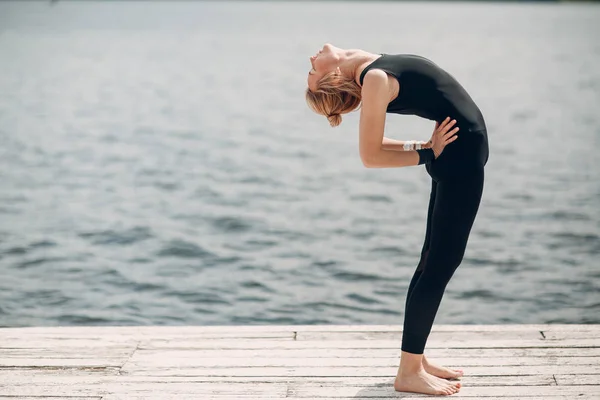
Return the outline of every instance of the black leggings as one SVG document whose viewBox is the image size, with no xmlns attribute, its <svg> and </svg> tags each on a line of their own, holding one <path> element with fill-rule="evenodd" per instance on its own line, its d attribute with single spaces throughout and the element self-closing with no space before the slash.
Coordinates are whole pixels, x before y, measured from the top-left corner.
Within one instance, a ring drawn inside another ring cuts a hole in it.
<svg viewBox="0 0 600 400">
<path fill-rule="evenodd" d="M 447 285 L 463 258 L 469 235 L 477 213 L 482 195 L 484 180 L 484 167 L 488 159 L 488 143 L 486 130 L 464 132 L 461 127 L 458 139 L 447 146 L 439 157 L 430 164 L 426 165 L 427 171 L 432 178 L 432 186 L 428 210 L 426 234 L 419 263 L 410 283 L 407 296 L 402 341 L 402 351 L 417 354 L 422 354 L 445 289 Z"/>
</svg>

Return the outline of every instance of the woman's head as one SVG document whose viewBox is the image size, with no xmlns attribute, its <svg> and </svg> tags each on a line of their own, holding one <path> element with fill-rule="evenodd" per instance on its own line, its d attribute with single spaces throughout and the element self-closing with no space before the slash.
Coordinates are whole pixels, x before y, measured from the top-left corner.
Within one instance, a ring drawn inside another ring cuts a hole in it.
<svg viewBox="0 0 600 400">
<path fill-rule="evenodd" d="M 310 108 L 317 113 L 327 117 L 331 126 L 338 126 L 341 122 L 341 114 L 349 113 L 359 107 L 361 100 L 361 87 L 355 82 L 353 73 L 349 76 L 345 76 L 340 69 L 340 65 L 345 50 L 336 47 L 330 44 L 325 44 L 319 52 L 310 58 L 312 67 L 309 73 L 307 81 L 308 85 L 306 92 L 306 101 Z"/>
</svg>

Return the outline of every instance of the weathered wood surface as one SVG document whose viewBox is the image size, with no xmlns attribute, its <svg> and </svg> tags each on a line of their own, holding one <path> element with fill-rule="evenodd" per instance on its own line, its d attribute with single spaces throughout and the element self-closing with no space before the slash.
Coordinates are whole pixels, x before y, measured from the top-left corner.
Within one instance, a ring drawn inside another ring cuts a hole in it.
<svg viewBox="0 0 600 400">
<path fill-rule="evenodd" d="M 432 396 L 395 392 L 392 385 L 398 368 L 402 335 L 401 326 L 393 325 L 277 325 L 269 326 L 34 327 L 30 328 L 0 328 L 0 400 L 59 400 L 246 399 L 294 398 L 313 399 L 420 399 Z M 449 397 L 456 399 L 528 399 L 600 399 L 600 325 L 442 325 L 433 327 L 425 353 L 433 361 L 452 367 L 460 367 L 465 371 L 460 392 Z"/>
</svg>

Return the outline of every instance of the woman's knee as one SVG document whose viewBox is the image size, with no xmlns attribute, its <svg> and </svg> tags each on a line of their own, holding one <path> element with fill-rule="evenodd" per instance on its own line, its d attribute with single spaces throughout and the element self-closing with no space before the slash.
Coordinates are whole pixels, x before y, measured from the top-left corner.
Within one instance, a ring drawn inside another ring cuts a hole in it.
<svg viewBox="0 0 600 400">
<path fill-rule="evenodd" d="M 451 268 L 437 269 L 433 270 L 431 267 L 428 272 L 427 268 L 423 271 L 419 279 L 418 285 L 427 288 L 424 290 L 435 292 L 439 292 L 443 293 L 447 285 L 451 279 L 456 269 L 455 267 Z"/>
<path fill-rule="evenodd" d="M 435 257 L 429 257 L 423 268 L 423 275 L 420 279 L 425 279 L 433 282 L 437 284 L 446 284 L 452 277 L 455 271 L 461 263 L 464 255 L 464 251 L 459 251 L 444 255 L 438 259 Z"/>
</svg>

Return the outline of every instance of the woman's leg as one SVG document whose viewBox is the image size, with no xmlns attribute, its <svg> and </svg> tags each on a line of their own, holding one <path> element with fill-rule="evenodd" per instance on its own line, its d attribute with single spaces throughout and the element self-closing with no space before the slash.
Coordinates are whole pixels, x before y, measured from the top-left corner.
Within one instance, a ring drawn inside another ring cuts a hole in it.
<svg viewBox="0 0 600 400">
<path fill-rule="evenodd" d="M 426 225 L 426 232 L 423 246 L 419 263 L 414 273 L 408 288 L 408 292 L 406 297 L 405 310 L 408 306 L 409 300 L 415 285 L 416 285 L 417 281 L 421 275 L 423 268 L 427 258 L 431 233 L 431 225 L 433 210 L 435 202 L 437 183 L 436 181 L 432 179 L 432 183 L 430 196 L 427 216 Z"/>
<path fill-rule="evenodd" d="M 429 248 L 423 269 L 414 284 L 407 302 L 402 340 L 402 351 L 415 354 L 422 354 L 445 289 L 449 281 L 463 258 L 470 232 L 478 210 L 483 190 L 484 172 L 483 166 L 468 176 L 462 176 L 437 182 L 436 191 L 431 223 L 431 230 L 429 240 Z"/>
<path fill-rule="evenodd" d="M 424 354 L 414 354 L 402 352 L 401 361 L 397 375 L 394 384 L 394 389 L 401 392 L 412 392 L 437 395 L 450 395 L 458 392 L 461 386 L 461 382 L 450 382 L 440 378 L 444 375 L 444 372 L 447 376 L 449 371 L 439 367 L 433 367 L 425 361 Z M 410 282 L 406 299 L 406 315 L 412 302 L 412 295 L 422 275 L 425 266 L 427 262 L 431 239 L 433 219 L 433 214 L 436 201 L 437 186 L 437 182 L 432 178 L 432 185 L 428 209 L 425 238 L 421 253 L 419 263 Z"/>
</svg>

